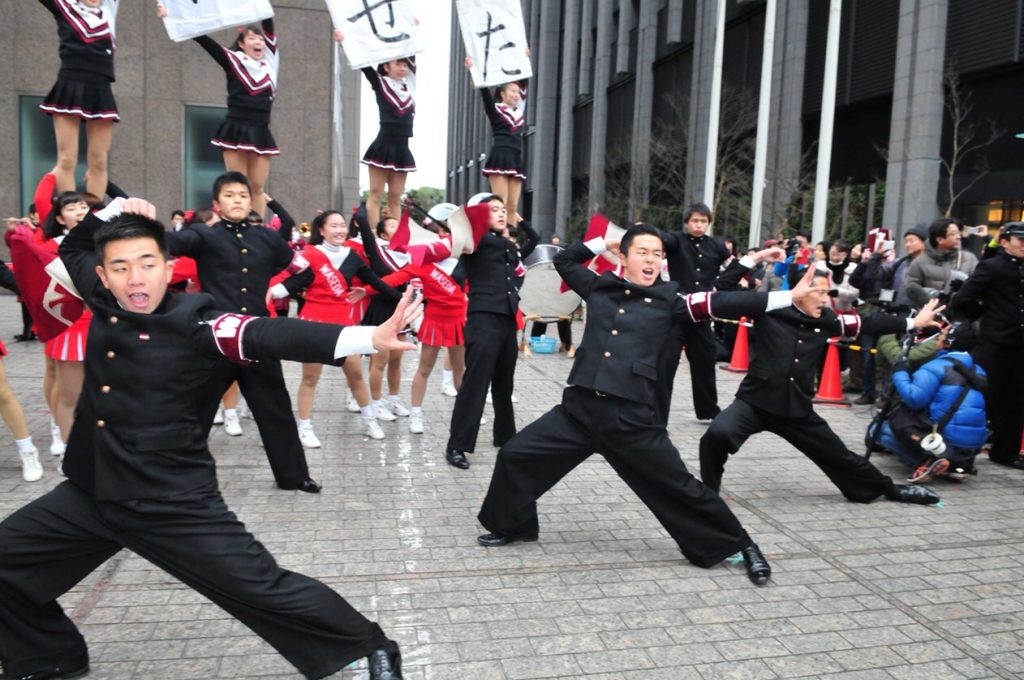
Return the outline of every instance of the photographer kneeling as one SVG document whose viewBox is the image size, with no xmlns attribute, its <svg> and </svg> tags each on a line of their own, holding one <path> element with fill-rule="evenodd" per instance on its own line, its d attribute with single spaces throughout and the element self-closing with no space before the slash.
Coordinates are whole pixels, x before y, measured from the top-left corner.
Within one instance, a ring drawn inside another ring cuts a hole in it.
<svg viewBox="0 0 1024 680">
<path fill-rule="evenodd" d="M 973 471 L 973 461 L 986 437 L 985 400 L 982 392 L 986 385 L 985 371 L 976 365 L 968 352 L 974 340 L 974 333 L 969 323 L 957 323 L 947 327 L 939 337 L 940 349 L 934 358 L 911 373 L 910 365 L 905 357 L 894 363 L 892 379 L 902 403 L 883 424 L 879 442 L 914 470 L 908 480 L 918 484 L 943 475 L 960 482 Z"/>
</svg>

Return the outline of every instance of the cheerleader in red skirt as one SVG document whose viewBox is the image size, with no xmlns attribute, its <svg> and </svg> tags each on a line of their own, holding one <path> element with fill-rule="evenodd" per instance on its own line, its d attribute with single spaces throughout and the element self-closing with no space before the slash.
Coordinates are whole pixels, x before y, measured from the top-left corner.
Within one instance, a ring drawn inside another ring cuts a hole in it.
<svg viewBox="0 0 1024 680">
<path fill-rule="evenodd" d="M 22 477 L 27 482 L 38 481 L 43 475 L 43 470 L 38 458 L 38 453 L 29 434 L 27 421 L 23 410 L 12 390 L 6 378 L 4 363 L 2 359 L 7 353 L 5 346 L 0 341 L 0 415 L 12 432 L 22 464 Z M 19 291 L 12 272 L 0 261 L 0 286 L 8 289 L 17 294 Z"/>
<path fill-rule="evenodd" d="M 120 120 L 111 85 L 114 81 L 115 24 L 119 0 L 39 0 L 55 17 L 60 44 L 59 50 L 61 65 L 56 82 L 40 106 L 41 110 L 52 117 L 57 147 L 57 166 L 55 170 L 57 189 L 66 192 L 75 190 L 74 170 L 78 162 L 79 129 L 82 123 L 86 124 L 87 156 L 86 191 L 101 198 L 107 188 L 108 158 L 114 123 Z"/>
<path fill-rule="evenodd" d="M 50 450 L 53 455 L 63 455 L 84 378 L 84 361 L 88 329 L 92 316 L 87 307 L 82 315 L 66 330 L 45 343 L 46 370 L 44 376 L 44 391 L 55 424 L 52 428 L 53 441 Z M 64 192 L 54 199 L 53 206 L 43 226 L 45 239 L 41 247 L 55 254 L 65 234 L 76 226 L 88 213 L 90 209 L 84 195 L 73 192 Z"/>
<path fill-rule="evenodd" d="M 397 300 L 399 295 L 375 275 L 356 250 L 347 244 L 348 226 L 340 212 L 331 210 L 318 215 L 312 223 L 309 243 L 302 253 L 311 265 L 304 272 L 287 278 L 271 287 L 270 294 L 275 300 L 304 293 L 305 303 L 299 313 L 300 319 L 350 326 L 359 321 L 353 317 L 354 306 L 347 301 L 354 282 L 360 279 L 371 284 L 387 298 Z M 300 440 L 307 448 L 319 448 L 321 443 L 314 431 L 311 419 L 315 392 L 322 370 L 322 364 L 303 364 L 301 381 L 298 393 L 298 428 Z M 365 428 L 365 434 L 374 439 L 383 439 L 384 435 L 371 406 L 368 387 L 363 377 L 359 355 L 352 355 L 343 362 L 342 369 L 349 387 L 359 406 Z"/>
<path fill-rule="evenodd" d="M 418 281 L 425 301 L 424 312 L 417 336 L 421 344 L 420 360 L 412 382 L 409 432 L 421 435 L 424 431 L 423 412 L 422 407 L 429 377 L 433 369 L 442 348 L 447 348 L 453 369 L 453 383 L 456 390 L 460 386 L 465 367 L 464 331 L 468 303 L 465 290 L 466 278 L 464 269 L 458 258 L 450 257 L 440 262 L 420 265 L 409 264 L 393 274 L 384 277 L 385 282 L 394 287 Z M 448 230 L 435 221 L 440 233 L 447 234 Z"/>
</svg>

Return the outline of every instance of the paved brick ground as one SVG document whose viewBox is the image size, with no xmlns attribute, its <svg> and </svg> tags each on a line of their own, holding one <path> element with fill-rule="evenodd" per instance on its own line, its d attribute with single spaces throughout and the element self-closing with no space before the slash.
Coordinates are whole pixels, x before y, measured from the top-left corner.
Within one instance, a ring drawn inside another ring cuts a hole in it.
<svg viewBox="0 0 1024 680">
<path fill-rule="evenodd" d="M 429 414 L 436 424 L 423 436 L 409 435 L 404 421 L 383 425 L 389 438 L 379 443 L 359 436 L 357 416 L 337 409 L 345 394 L 340 371 L 328 371 L 320 389 L 315 422 L 325 448 L 307 453 L 311 469 L 325 490 L 318 496 L 275 490 L 252 420 L 243 421 L 245 436 L 230 439 L 217 428 L 210 437 L 227 502 L 285 566 L 323 579 L 385 628 L 403 647 L 407 679 L 643 678 L 1014 678 L 1024 676 L 1024 495 L 1024 475 L 980 462 L 980 474 L 963 485 L 935 484 L 945 501 L 938 509 L 879 502 L 864 506 L 845 502 L 822 474 L 790 447 L 771 435 L 755 437 L 729 465 L 724 486 L 727 500 L 773 562 L 772 585 L 754 588 L 737 564 L 703 570 L 687 564 L 653 517 L 599 457 L 593 457 L 541 501 L 542 537 L 537 543 L 490 550 L 476 546 L 476 514 L 489 480 L 496 450 L 481 444 L 466 473 L 445 465 L 442 454 L 452 399 L 439 395 L 439 378 L 429 387 Z M 293 669 L 255 636 L 210 603 L 126 550 L 61 599 L 89 641 L 95 678 L 297 677 Z M 40 395 L 42 348 L 10 342 L 20 318 L 12 296 L 0 296 L 0 332 L 11 352 L 4 365 L 40 443 L 47 444 L 47 417 Z M 556 403 L 570 364 L 564 356 L 548 355 L 521 361 L 517 376 L 517 420 L 523 426 Z M 8 430 L 1 431 L 0 517 L 60 482 L 49 454 L 43 482 L 22 483 Z M 679 372 L 670 433 L 692 468 L 702 427 L 692 416 L 686 363 Z M 824 412 L 842 437 L 856 450 L 868 417 L 865 408 Z M 728 402 L 738 378 L 722 371 L 718 388 Z M 893 460 L 877 455 L 877 463 L 890 475 L 906 474 Z M 342 678 L 366 678 L 364 663 L 341 673 Z M 297 384 L 297 366 L 287 371 L 291 385 Z M 410 376 L 415 357 L 407 357 L 406 376 Z"/>
</svg>

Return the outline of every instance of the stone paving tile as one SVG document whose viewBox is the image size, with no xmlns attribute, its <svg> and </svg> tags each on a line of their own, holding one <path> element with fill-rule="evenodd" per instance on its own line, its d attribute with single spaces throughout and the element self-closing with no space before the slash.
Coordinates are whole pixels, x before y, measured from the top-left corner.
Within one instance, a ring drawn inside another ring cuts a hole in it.
<svg viewBox="0 0 1024 680">
<path fill-rule="evenodd" d="M 338 372 L 324 372 L 313 419 L 325 447 L 306 452 L 312 475 L 325 485 L 318 497 L 276 490 L 252 420 L 243 418 L 244 436 L 232 439 L 215 427 L 210 438 L 226 500 L 284 567 L 319 577 L 382 625 L 402 645 L 407 679 L 592 678 L 599 680 L 754 678 L 1024 678 L 1024 524 L 1020 474 L 979 461 L 979 475 L 960 486 L 937 483 L 944 507 L 847 503 L 822 474 L 800 454 L 769 433 L 756 436 L 731 460 L 722 495 L 773 563 L 772 584 L 755 589 L 736 564 L 698 570 L 684 561 L 673 541 L 600 456 L 589 458 L 539 502 L 541 541 L 488 551 L 476 545 L 476 513 L 487 488 L 496 453 L 485 425 L 469 471 L 455 471 L 443 462 L 443 445 L 453 400 L 439 395 L 439 375 L 428 386 L 429 432 L 410 436 L 406 422 L 385 423 L 383 443 L 362 437 L 357 416 L 335 410 L 347 394 Z M 60 599 L 89 642 L 94 678 L 297 678 L 294 669 L 248 629 L 165 573 L 130 552 L 121 552 Z M 570 364 L 562 354 L 521 360 L 517 373 L 517 423 L 524 426 L 556 403 Z M 7 342 L 6 374 L 26 411 L 35 440 L 45 448 L 48 415 L 39 391 L 42 362 L 40 346 Z M 0 455 L 0 516 L 4 516 L 59 483 L 55 459 L 44 453 L 45 478 L 37 484 L 23 483 L 14 455 Z M 696 447 L 705 427 L 693 419 L 686 362 L 679 369 L 669 430 L 688 468 L 697 470 Z M 823 414 L 855 452 L 860 447 L 868 410 L 822 408 Z M 20 317 L 12 296 L 0 295 L 0 337 L 11 338 Z M 877 454 L 871 461 L 898 479 L 906 474 L 892 457 Z M 724 373 L 718 377 L 723 402 L 733 393 L 739 377 Z M 344 680 L 365 680 L 365 661 L 340 672 Z M 406 399 L 415 357 L 405 359 L 402 393 Z M 286 364 L 286 381 L 295 390 L 299 367 Z M 0 451 L 14 451 L 9 432 L 0 430 Z"/>
</svg>

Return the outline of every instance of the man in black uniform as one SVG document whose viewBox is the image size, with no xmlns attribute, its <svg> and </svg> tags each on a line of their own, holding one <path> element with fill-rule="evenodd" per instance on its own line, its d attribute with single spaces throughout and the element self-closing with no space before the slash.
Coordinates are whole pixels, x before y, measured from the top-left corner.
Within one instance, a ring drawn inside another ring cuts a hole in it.
<svg viewBox="0 0 1024 680">
<path fill-rule="evenodd" d="M 88 652 L 83 638 L 56 599 L 125 546 L 203 594 L 260 635 L 309 678 L 321 678 L 368 654 L 372 679 L 401 679 L 399 649 L 382 631 L 323 583 L 283 569 L 226 506 L 218 488 L 214 461 L 207 447 L 208 422 L 202 421 L 198 399 L 214 366 L 227 360 L 243 363 L 272 359 L 332 363 L 349 354 L 408 347 L 395 334 L 416 310 L 404 306 L 382 327 L 358 329 L 287 319 L 269 319 L 217 311 L 210 295 L 166 294 L 171 274 L 163 226 L 154 220 L 155 207 L 139 199 L 118 200 L 99 214 L 86 217 L 61 243 L 60 256 L 94 314 L 87 350 L 86 376 L 63 466 L 68 480 L 0 522 L 0 658 L 7 678 L 32 679 L 74 677 L 88 673 Z"/>
<path fill-rule="evenodd" d="M 1000 248 L 998 254 L 982 261 L 952 299 L 951 304 L 954 313 L 972 319 L 980 319 L 980 338 L 970 354 L 988 373 L 986 405 L 992 433 L 990 461 L 1024 471 L 1024 459 L 1021 455 L 1022 432 L 1024 428 L 1024 404 L 1019 391 L 1024 383 L 1024 222 L 1013 222 L 1005 225 L 999 237 Z"/>
<path fill-rule="evenodd" d="M 812 295 L 786 308 L 752 315 L 757 329 L 749 369 L 737 392 L 735 401 L 716 417 L 700 441 L 701 479 L 711 488 L 719 491 L 726 461 L 752 435 L 765 430 L 778 434 L 798 449 L 821 469 L 850 501 L 868 502 L 883 495 L 892 500 L 924 504 L 936 503 L 940 499 L 926 487 L 896 484 L 864 458 L 850 451 L 824 420 L 814 412 L 812 402 L 816 369 L 822 364 L 829 337 L 855 338 L 861 331 L 861 318 L 853 313 L 835 314 L 829 305 L 829 272 L 811 266 L 800 283 L 812 286 Z M 879 314 L 862 319 L 866 332 L 877 336 L 935 325 L 936 303 L 932 302 L 911 320 Z"/>
<path fill-rule="evenodd" d="M 725 244 L 707 235 L 711 218 L 711 210 L 704 203 L 696 203 L 688 209 L 684 216 L 684 232 L 662 233 L 670 278 L 678 284 L 683 293 L 692 293 L 713 290 L 721 266 L 731 256 Z M 675 326 L 672 342 L 678 350 L 685 344 L 685 352 L 690 368 L 692 390 L 695 413 L 698 420 L 711 420 L 721 411 L 717 403 L 716 366 L 718 345 L 711 326 L 711 319 L 699 323 Z M 675 374 L 678 368 L 680 351 L 666 353 L 658 371 L 664 378 L 659 385 L 657 397 L 660 411 L 667 420 Z"/>
<path fill-rule="evenodd" d="M 238 172 L 228 172 L 218 177 L 214 184 L 214 208 L 222 219 L 210 228 L 202 226 L 169 233 L 168 240 L 171 255 L 192 257 L 196 262 L 202 290 L 212 295 L 219 309 L 256 316 L 266 316 L 268 312 L 266 300 L 269 280 L 285 268 L 294 275 L 309 277 L 307 284 L 313 280 L 306 259 L 292 250 L 280 235 L 262 226 L 252 226 L 248 222 L 252 204 L 250 185 L 246 177 Z M 222 394 L 236 380 L 256 422 L 278 487 L 317 493 L 321 488 L 311 479 L 292 410 L 292 405 L 279 361 L 271 358 L 249 366 L 241 366 L 225 362 L 218 364 L 205 391 L 201 413 L 203 425 L 211 427 Z"/>
<path fill-rule="evenodd" d="M 489 215 L 482 215 L 482 207 L 470 212 L 470 219 L 487 219 L 490 228 L 480 240 L 474 253 L 462 256 L 469 292 L 465 337 L 466 345 L 466 370 L 454 404 L 445 458 L 451 466 L 468 470 L 469 464 L 466 454 L 474 451 L 487 394 L 490 386 L 494 410 L 493 443 L 502 447 L 516 432 L 512 398 L 515 370 L 518 354 L 516 317 L 519 301 L 520 258 L 528 256 L 538 244 L 539 236 L 525 221 L 519 224 L 528 236 L 521 249 L 513 242 L 499 234 L 507 228 L 507 211 L 501 198 L 491 195 L 472 198 L 468 206 L 489 206 Z"/>
<path fill-rule="evenodd" d="M 491 483 L 478 517 L 489 533 L 477 539 L 485 547 L 538 539 L 537 499 L 595 451 L 601 454 L 652 511 L 691 562 L 705 569 L 741 551 L 751 580 L 760 585 L 768 580 L 771 568 L 720 496 L 688 473 L 653 402 L 661 379 L 658 369 L 664 353 L 679 353 L 673 342 L 672 326 L 709 320 L 712 314 L 739 315 L 785 305 L 806 292 L 802 289 L 783 293 L 699 293 L 683 296 L 677 283 L 660 280 L 663 246 L 658 230 L 641 225 L 630 228 L 622 238 L 619 256 L 624 268 L 623 279 L 607 272 L 599 277 L 582 263 L 619 244 L 597 240 L 574 244 L 554 257 L 558 274 L 587 302 L 587 322 L 561 404 L 524 429 L 499 451 Z"/>
</svg>

